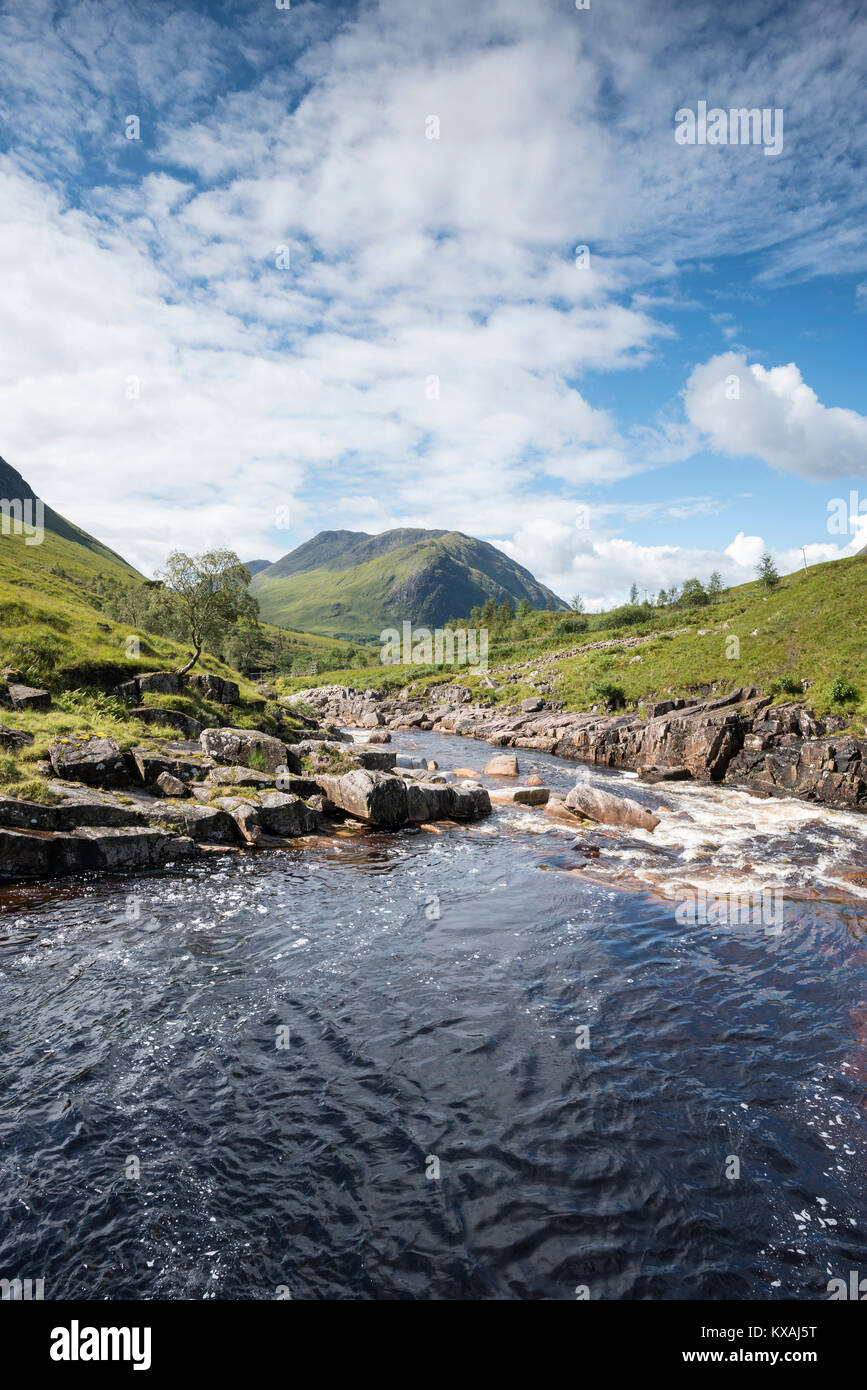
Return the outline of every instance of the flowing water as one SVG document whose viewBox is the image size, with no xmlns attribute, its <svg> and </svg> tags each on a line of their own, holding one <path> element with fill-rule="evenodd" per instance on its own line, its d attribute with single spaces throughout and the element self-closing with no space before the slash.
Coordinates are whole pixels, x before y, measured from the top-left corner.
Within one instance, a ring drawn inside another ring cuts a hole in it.
<svg viewBox="0 0 867 1390">
<path fill-rule="evenodd" d="M 666 807 L 655 833 L 595 827 L 577 830 L 542 810 L 510 807 L 469 828 L 344 835 L 290 849 L 221 857 L 147 877 L 36 884 L 0 892 L 0 1205 L 0 1277 L 45 1278 L 45 1298 L 130 1298 L 573 1298 L 581 1285 L 595 1298 L 825 1298 L 828 1279 L 867 1269 L 865 1202 L 867 1051 L 867 818 L 684 784 L 643 787 L 627 776 L 519 752 L 521 768 L 564 792 L 579 777 Z M 396 748 L 479 769 L 491 750 L 465 739 L 401 735 Z M 774 909 L 732 921 L 704 909 L 747 889 Z"/>
</svg>

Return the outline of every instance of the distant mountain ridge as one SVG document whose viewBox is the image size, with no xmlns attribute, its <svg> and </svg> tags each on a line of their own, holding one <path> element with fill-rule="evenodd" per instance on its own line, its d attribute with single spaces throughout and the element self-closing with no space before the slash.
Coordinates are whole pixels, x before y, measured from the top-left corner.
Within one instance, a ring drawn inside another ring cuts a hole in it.
<svg viewBox="0 0 867 1390">
<path fill-rule="evenodd" d="M 457 531 L 398 528 L 377 535 L 343 530 L 322 532 L 255 575 L 251 585 L 265 620 L 276 625 L 332 635 L 377 638 L 383 628 L 405 620 L 431 628 L 445 625 L 450 619 L 466 615 L 489 598 L 500 604 L 508 599 L 514 606 L 525 597 L 535 609 L 566 610 L 567 604 L 525 569 L 492 545 Z"/>
</svg>

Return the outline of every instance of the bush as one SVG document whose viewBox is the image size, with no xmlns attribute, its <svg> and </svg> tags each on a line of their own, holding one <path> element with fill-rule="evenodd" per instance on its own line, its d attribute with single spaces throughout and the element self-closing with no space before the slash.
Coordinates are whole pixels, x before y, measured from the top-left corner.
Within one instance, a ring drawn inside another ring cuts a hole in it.
<svg viewBox="0 0 867 1390">
<path fill-rule="evenodd" d="M 651 620 L 653 612 L 649 605 L 640 605 L 626 604 L 599 615 L 594 625 L 598 630 L 633 625 Z"/>
<path fill-rule="evenodd" d="M 589 621 L 586 616 L 579 615 L 565 617 L 557 621 L 551 628 L 551 635 L 555 637 L 563 635 L 586 633 L 589 628 Z"/>
<path fill-rule="evenodd" d="M 859 698 L 858 692 L 845 678 L 838 676 L 833 681 L 828 692 L 831 703 L 841 705 L 855 703 Z"/>
<path fill-rule="evenodd" d="M 594 702 L 603 701 L 611 709 L 620 709 L 625 708 L 626 702 L 625 692 L 621 686 L 608 682 L 596 682 L 592 688 L 591 697 Z"/>
<path fill-rule="evenodd" d="M 792 695 L 799 695 L 803 694 L 803 688 L 801 682 L 791 675 L 786 674 L 780 677 L 777 684 L 781 692 Z"/>
<path fill-rule="evenodd" d="M 108 719 L 124 722 L 130 718 L 130 712 L 122 701 L 97 689 L 79 689 L 62 691 L 54 701 L 56 708 L 66 712 L 95 720 Z"/>
</svg>

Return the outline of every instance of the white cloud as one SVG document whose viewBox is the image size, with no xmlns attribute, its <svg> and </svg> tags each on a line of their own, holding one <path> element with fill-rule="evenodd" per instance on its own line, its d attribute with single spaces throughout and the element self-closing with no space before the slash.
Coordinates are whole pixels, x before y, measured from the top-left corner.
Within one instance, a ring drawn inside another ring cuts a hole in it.
<svg viewBox="0 0 867 1390">
<path fill-rule="evenodd" d="M 712 450 L 733 456 L 757 456 L 776 469 L 813 479 L 822 479 L 867 473 L 867 418 L 852 410 L 823 405 L 793 363 L 768 369 L 757 363 L 749 365 L 744 356 L 731 352 L 720 355 L 693 370 L 683 394 L 688 419 L 706 438 Z"/>
</svg>

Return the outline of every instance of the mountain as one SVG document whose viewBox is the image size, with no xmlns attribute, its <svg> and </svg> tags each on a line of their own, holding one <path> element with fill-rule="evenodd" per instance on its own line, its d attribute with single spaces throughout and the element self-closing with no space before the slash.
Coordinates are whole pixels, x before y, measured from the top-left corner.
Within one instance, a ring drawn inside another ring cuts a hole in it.
<svg viewBox="0 0 867 1390">
<path fill-rule="evenodd" d="M 82 529 L 69 522 L 43 502 L 42 520 L 47 537 L 39 544 L 25 545 L 23 536 L 11 534 L 13 528 L 11 518 L 18 514 L 10 510 L 10 521 L 3 523 L 0 539 L 17 542 L 16 551 L 35 561 L 46 553 L 43 549 L 47 539 L 53 537 L 68 544 L 61 547 L 64 559 L 82 564 L 89 570 L 122 571 L 114 577 L 127 580 L 142 578 L 123 558 Z M 37 523 L 38 518 L 36 507 L 37 495 L 21 474 L 0 457 L 0 505 L 21 502 L 25 522 Z M 53 556 L 57 548 L 56 544 L 50 546 Z"/>
<path fill-rule="evenodd" d="M 252 577 L 271 565 L 273 561 L 260 559 L 243 562 L 249 573 Z"/>
<path fill-rule="evenodd" d="M 525 597 L 533 608 L 565 610 L 568 605 L 527 571 L 490 544 L 454 531 L 399 528 L 376 535 L 349 531 L 324 531 L 255 575 L 251 585 L 264 619 L 276 625 L 355 638 L 377 638 L 382 629 L 405 620 L 428 628 L 444 627 L 451 618 L 469 615 L 470 609 L 492 598 L 499 604 L 508 599 L 515 605 Z"/>
</svg>

